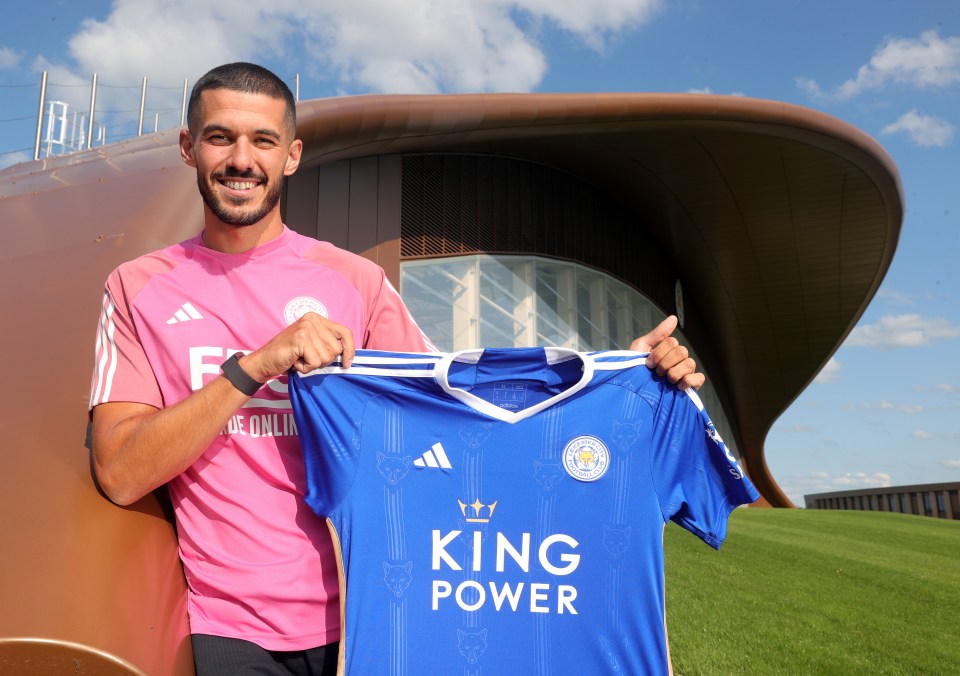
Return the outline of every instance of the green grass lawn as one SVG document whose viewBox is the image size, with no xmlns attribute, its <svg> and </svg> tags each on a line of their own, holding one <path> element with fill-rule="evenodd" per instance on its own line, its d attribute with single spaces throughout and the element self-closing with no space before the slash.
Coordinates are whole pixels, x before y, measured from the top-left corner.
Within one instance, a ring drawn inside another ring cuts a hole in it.
<svg viewBox="0 0 960 676">
<path fill-rule="evenodd" d="M 679 674 L 960 674 L 960 522 L 888 513 L 815 510 L 738 509 L 731 517 L 727 541 L 718 553 L 672 523 L 665 530 L 667 619 L 674 670 Z"/>
</svg>

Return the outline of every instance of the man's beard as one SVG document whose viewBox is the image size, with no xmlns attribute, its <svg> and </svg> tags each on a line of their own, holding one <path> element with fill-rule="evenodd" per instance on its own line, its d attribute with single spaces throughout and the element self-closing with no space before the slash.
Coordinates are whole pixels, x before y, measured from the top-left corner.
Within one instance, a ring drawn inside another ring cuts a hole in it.
<svg viewBox="0 0 960 676">
<path fill-rule="evenodd" d="M 279 201 L 283 190 L 284 182 L 283 177 L 273 185 L 267 185 L 267 192 L 259 207 L 252 207 L 252 211 L 238 213 L 231 211 L 225 203 L 230 200 L 218 198 L 214 193 L 210 184 L 198 171 L 197 176 L 198 187 L 204 203 L 217 218 L 227 224 L 237 226 L 249 226 L 257 223 L 265 217 L 275 208 Z M 232 178 L 259 178 L 250 170 L 244 172 L 228 171 L 211 176 L 209 180 L 211 182 Z"/>
</svg>

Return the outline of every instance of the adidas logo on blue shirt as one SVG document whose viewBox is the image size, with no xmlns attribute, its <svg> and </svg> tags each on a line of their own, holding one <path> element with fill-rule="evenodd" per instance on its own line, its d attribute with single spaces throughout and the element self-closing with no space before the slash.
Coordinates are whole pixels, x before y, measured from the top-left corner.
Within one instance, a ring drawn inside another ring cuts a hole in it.
<svg viewBox="0 0 960 676">
<path fill-rule="evenodd" d="M 413 462 L 413 465 L 417 467 L 424 467 L 448 469 L 452 469 L 452 466 L 440 442 L 433 444 L 432 449 L 427 451 Z"/>
</svg>

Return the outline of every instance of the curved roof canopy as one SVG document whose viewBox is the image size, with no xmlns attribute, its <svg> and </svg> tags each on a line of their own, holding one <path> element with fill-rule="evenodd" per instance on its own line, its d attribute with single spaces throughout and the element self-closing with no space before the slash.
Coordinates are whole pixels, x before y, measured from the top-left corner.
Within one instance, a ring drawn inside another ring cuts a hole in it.
<svg viewBox="0 0 960 676">
<path fill-rule="evenodd" d="M 771 505 L 791 505 L 771 476 L 763 457 L 763 440 L 775 420 L 821 369 L 864 311 L 891 262 L 903 218 L 903 193 L 895 163 L 874 139 L 836 118 L 796 105 L 738 97 L 688 94 L 500 94 L 494 95 L 369 96 L 309 101 L 298 105 L 298 131 L 305 144 L 305 166 L 361 156 L 413 152 L 493 153 L 543 163 L 577 176 L 610 195 L 672 256 L 683 285 L 686 306 L 700 317 L 704 335 L 694 336 L 708 371 L 724 384 L 740 434 L 741 453 L 751 476 Z"/>
</svg>

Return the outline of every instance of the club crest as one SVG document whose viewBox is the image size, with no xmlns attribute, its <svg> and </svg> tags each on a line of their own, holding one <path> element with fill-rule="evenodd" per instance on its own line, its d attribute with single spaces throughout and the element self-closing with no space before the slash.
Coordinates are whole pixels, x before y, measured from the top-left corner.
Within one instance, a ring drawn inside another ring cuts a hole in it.
<svg viewBox="0 0 960 676">
<path fill-rule="evenodd" d="M 292 324 L 309 312 L 314 312 L 328 319 L 328 312 L 324 305 L 316 299 L 308 296 L 300 296 L 289 301 L 284 308 L 284 318 L 288 326 Z"/>
<path fill-rule="evenodd" d="M 610 455 L 608 448 L 601 440 L 593 436 L 586 435 L 574 438 L 565 447 L 562 454 L 563 466 L 567 473 L 576 480 L 584 482 L 591 482 L 600 479 L 605 473 L 609 467 Z"/>
</svg>

